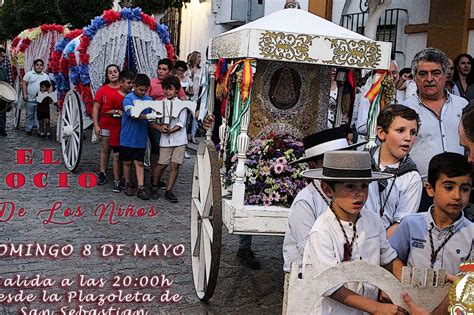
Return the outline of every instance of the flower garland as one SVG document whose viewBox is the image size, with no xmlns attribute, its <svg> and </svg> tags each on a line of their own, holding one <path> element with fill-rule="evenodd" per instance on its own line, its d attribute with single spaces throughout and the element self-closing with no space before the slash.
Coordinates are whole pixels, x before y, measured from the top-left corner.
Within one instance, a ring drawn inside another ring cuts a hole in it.
<svg viewBox="0 0 474 315">
<path fill-rule="evenodd" d="M 85 104 L 85 108 L 86 114 L 91 115 L 92 111 L 92 91 L 90 87 L 89 66 L 90 57 L 88 53 L 88 48 L 91 41 L 99 29 L 107 26 L 119 20 L 141 21 L 147 25 L 150 29 L 157 32 L 162 42 L 166 47 L 168 58 L 173 60 L 174 56 L 174 50 L 169 35 L 167 26 L 159 23 L 152 17 L 142 12 L 141 8 L 123 8 L 120 12 L 113 10 L 105 10 L 102 15 L 94 18 L 89 26 L 85 27 L 77 50 L 79 53 L 79 64 L 72 63 L 68 65 L 72 83 L 75 85 L 76 90 L 80 93 Z"/>
<path fill-rule="evenodd" d="M 59 109 L 62 109 L 64 98 L 66 94 L 70 89 L 68 71 L 68 65 L 75 61 L 75 57 L 73 51 L 65 52 L 65 55 L 62 54 L 68 44 L 74 39 L 79 36 L 83 34 L 83 29 L 77 29 L 69 32 L 61 41 L 57 42 L 52 53 L 48 67 L 53 76 L 56 87 L 58 94 L 58 100 L 57 104 Z M 70 46 L 72 49 L 73 50 L 76 46 Z"/>
<path fill-rule="evenodd" d="M 69 30 L 61 25 L 53 24 L 44 24 L 37 27 L 28 29 L 23 31 L 12 41 L 11 52 L 12 59 L 13 59 L 15 64 L 19 65 L 20 70 L 24 70 L 25 57 L 25 53 L 28 48 L 33 40 L 37 39 L 41 35 L 50 32 L 57 32 L 64 35 L 69 33 Z"/>
<path fill-rule="evenodd" d="M 272 205 L 279 206 L 290 207 L 298 192 L 307 185 L 307 180 L 300 175 L 304 169 L 303 164 L 298 164 L 291 166 L 288 163 L 303 156 L 304 152 L 304 148 L 302 142 L 288 135 L 276 135 L 272 133 L 264 138 L 251 141 L 246 155 L 245 200 L 245 205 L 259 205 L 268 206 Z M 237 156 L 235 154 L 231 159 L 231 163 L 234 163 L 231 168 L 230 174 L 235 174 Z M 226 183 L 229 184 L 233 183 L 233 178 L 226 178 Z"/>
</svg>

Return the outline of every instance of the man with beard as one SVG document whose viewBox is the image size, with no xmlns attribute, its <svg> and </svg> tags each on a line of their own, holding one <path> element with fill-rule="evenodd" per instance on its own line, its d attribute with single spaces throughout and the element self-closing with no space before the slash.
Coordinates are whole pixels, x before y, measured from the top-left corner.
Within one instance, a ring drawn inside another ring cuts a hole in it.
<svg viewBox="0 0 474 315">
<path fill-rule="evenodd" d="M 429 161 L 434 156 L 443 152 L 453 152 L 463 154 L 464 150 L 460 143 L 458 128 L 461 118 L 463 108 L 467 105 L 467 100 L 449 93 L 445 88 L 449 64 L 447 56 L 441 50 L 433 48 L 426 48 L 416 54 L 412 63 L 412 71 L 418 90 L 418 94 L 411 97 L 403 102 L 404 105 L 413 109 L 419 114 L 421 127 L 417 137 L 417 141 L 410 154 L 416 165 L 423 179 L 426 179 Z M 419 211 L 426 211 L 431 204 L 431 200 L 424 190 L 420 206 Z"/>
</svg>

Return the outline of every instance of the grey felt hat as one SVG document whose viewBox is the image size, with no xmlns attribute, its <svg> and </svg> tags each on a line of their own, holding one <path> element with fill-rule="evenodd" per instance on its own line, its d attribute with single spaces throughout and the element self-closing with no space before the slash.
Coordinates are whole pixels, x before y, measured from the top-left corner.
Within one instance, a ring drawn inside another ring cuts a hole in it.
<svg viewBox="0 0 474 315">
<path fill-rule="evenodd" d="M 373 181 L 381 180 L 393 177 L 394 175 L 380 172 L 373 172 L 371 168 L 371 161 L 369 152 L 351 151 L 333 151 L 324 153 L 323 168 L 315 169 L 302 172 L 303 177 L 327 181 L 352 181 L 356 180 Z"/>
</svg>

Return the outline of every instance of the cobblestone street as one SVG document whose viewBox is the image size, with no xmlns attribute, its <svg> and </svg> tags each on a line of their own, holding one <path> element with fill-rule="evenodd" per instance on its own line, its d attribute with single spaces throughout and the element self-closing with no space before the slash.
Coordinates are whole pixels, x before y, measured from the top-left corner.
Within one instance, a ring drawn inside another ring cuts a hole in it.
<svg viewBox="0 0 474 315">
<path fill-rule="evenodd" d="M 87 189 L 78 186 L 77 178 L 82 172 L 98 172 L 99 145 L 90 143 L 91 131 L 86 129 L 80 165 L 76 173 L 69 175 L 69 188 L 57 188 L 59 172 L 67 172 L 63 165 L 42 165 L 42 148 L 56 149 L 54 159 L 61 157 L 60 143 L 50 140 L 43 140 L 36 136 L 27 136 L 24 130 L 25 120 L 23 112 L 19 131 L 12 129 L 13 112 L 9 112 L 7 124 L 8 137 L 0 137 L 0 190 L 0 203 L 13 202 L 15 206 L 15 213 L 9 222 L 0 222 L 1 244 L 12 244 L 27 243 L 73 245 L 74 253 L 68 257 L 55 259 L 48 257 L 2 257 L 0 248 L 0 277 L 4 279 L 18 275 L 31 277 L 37 275 L 55 280 L 66 278 L 74 279 L 82 274 L 89 278 L 102 278 L 108 280 L 104 288 L 88 288 L 84 292 L 109 293 L 118 290 L 111 287 L 115 275 L 137 277 L 144 275 L 152 276 L 162 274 L 173 282 L 169 292 L 182 295 L 182 299 L 175 304 L 154 302 L 134 305 L 120 304 L 124 308 L 143 308 L 154 314 L 278 314 L 281 310 L 283 280 L 282 237 L 254 237 L 253 248 L 262 265 L 262 270 L 252 270 L 240 264 L 235 257 L 238 241 L 237 236 L 231 235 L 223 228 L 221 263 L 216 291 L 209 303 L 201 303 L 195 294 L 192 276 L 190 252 L 190 201 L 194 152 L 189 150 L 192 159 L 186 159 L 182 167 L 174 190 L 179 200 L 178 204 L 173 204 L 164 199 L 162 190 L 158 200 L 143 201 L 135 197 L 130 197 L 112 192 L 111 162 L 109 166 L 108 183 L 104 186 Z M 81 249 L 86 244 L 91 244 L 93 249 L 104 243 L 123 244 L 129 249 L 135 244 L 146 244 L 150 247 L 156 244 L 182 244 L 186 247 L 184 255 L 177 257 L 137 258 L 130 255 L 127 249 L 124 256 L 100 257 L 95 249 L 88 258 L 81 255 Z M 148 210 L 153 205 L 159 214 L 154 217 L 122 218 L 120 223 L 112 225 L 104 219 L 101 223 L 93 211 L 101 204 L 106 204 L 111 201 L 125 208 L 130 204 L 137 209 L 142 207 Z M 20 307 L 57 310 L 54 314 L 61 314 L 58 310 L 62 305 L 73 309 L 81 303 L 76 300 L 69 302 L 64 297 L 59 303 L 53 304 L 38 303 L 38 299 L 30 303 L 0 304 L 0 314 L 17 314 Z M 73 212 L 80 206 L 83 216 L 65 218 L 56 213 L 54 219 L 73 222 L 69 224 L 44 224 L 43 220 L 47 219 L 49 211 L 37 215 L 39 210 L 50 209 L 56 201 L 62 202 L 62 209 L 71 208 Z M 6 175 L 13 172 L 19 172 L 25 175 L 26 181 L 22 188 L 10 190 L 5 181 Z M 33 165 L 16 165 L 16 151 L 20 148 L 33 149 Z M 48 186 L 42 190 L 33 186 L 33 175 L 39 172 L 48 172 Z M 61 288 L 57 283 L 49 291 L 63 294 L 67 291 L 76 290 L 77 282 L 69 288 Z M 160 288 L 144 288 L 141 292 L 159 295 Z M 19 289 L 0 287 L 0 293 L 18 293 Z M 20 208 L 24 208 L 26 216 L 16 216 Z M 8 212 L 6 207 L 0 218 L 5 221 Z M 57 117 L 56 112 L 52 118 L 54 131 Z M 137 289 L 132 287 L 123 291 L 134 293 Z M 84 304 L 89 307 L 102 308 L 93 303 Z M 24 291 L 40 293 L 41 289 Z M 111 306 L 106 303 L 104 308 Z"/>
</svg>

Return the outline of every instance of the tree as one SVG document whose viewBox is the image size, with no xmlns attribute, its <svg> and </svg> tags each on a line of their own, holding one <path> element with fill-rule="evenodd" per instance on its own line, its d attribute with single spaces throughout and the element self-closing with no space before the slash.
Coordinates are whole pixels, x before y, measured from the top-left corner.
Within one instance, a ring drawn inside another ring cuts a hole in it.
<svg viewBox="0 0 474 315">
<path fill-rule="evenodd" d="M 57 10 L 63 21 L 63 23 L 71 23 L 74 28 L 81 28 L 86 26 L 90 24 L 91 19 L 102 14 L 104 10 L 111 9 L 113 4 L 113 0 L 76 0 L 72 1 L 66 0 L 55 0 Z"/>
<path fill-rule="evenodd" d="M 181 8 L 185 3 L 189 3 L 191 0 L 133 0 L 129 2 L 131 2 L 133 6 L 140 7 L 145 13 L 150 14 L 161 13 L 171 7 L 177 8 Z"/>
<path fill-rule="evenodd" d="M 372 39 L 376 39 L 377 28 L 379 19 L 391 3 L 391 0 L 368 0 L 368 5 L 369 9 L 368 14 L 368 19 L 365 25 L 364 35 Z"/>
<path fill-rule="evenodd" d="M 4 5 L 0 10 L 0 35 L 2 39 L 13 38 L 22 31 L 29 28 L 36 27 L 42 24 L 59 24 L 64 25 L 69 23 L 75 28 L 81 28 L 88 25 L 95 16 L 101 15 L 103 11 L 112 8 L 113 0 L 77 0 L 73 1 L 63 0 L 38 0 L 34 1 L 28 0 L 6 0 Z"/>
</svg>

